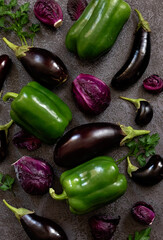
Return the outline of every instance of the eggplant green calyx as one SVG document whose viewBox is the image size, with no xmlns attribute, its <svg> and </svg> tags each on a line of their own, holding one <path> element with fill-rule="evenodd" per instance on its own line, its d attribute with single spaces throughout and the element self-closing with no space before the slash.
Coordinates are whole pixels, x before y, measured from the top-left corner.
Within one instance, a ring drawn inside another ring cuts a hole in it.
<svg viewBox="0 0 163 240">
<path fill-rule="evenodd" d="M 140 107 L 142 101 L 148 102 L 147 101 L 147 100 L 141 98 L 137 99 L 128 98 L 120 96 L 121 99 L 128 101 L 134 104 L 134 105 L 137 109 L 137 111 Z"/>
<path fill-rule="evenodd" d="M 128 162 L 127 172 L 131 178 L 132 176 L 132 172 L 134 172 L 138 170 L 138 167 L 135 166 L 131 164 L 131 162 L 128 156 L 127 158 L 127 164 Z"/>
<path fill-rule="evenodd" d="M 15 214 L 16 218 L 20 221 L 21 218 L 25 215 L 29 214 L 33 214 L 34 212 L 24 208 L 16 208 L 7 203 L 6 200 L 3 199 L 4 204 Z"/>
<path fill-rule="evenodd" d="M 137 12 L 139 19 L 139 24 L 138 22 L 137 32 L 141 26 L 146 32 L 151 32 L 151 30 L 149 26 L 149 23 L 145 20 L 140 12 L 136 9 L 134 10 Z"/>
<path fill-rule="evenodd" d="M 8 130 L 14 122 L 12 119 L 11 121 L 4 125 L 0 125 L 0 131 L 3 130 L 5 131 L 6 137 L 7 139 L 8 131 Z"/>
<path fill-rule="evenodd" d="M 18 46 L 14 44 L 9 41 L 4 37 L 3 36 L 3 41 L 7 44 L 9 48 L 13 50 L 15 54 L 18 59 L 23 57 L 27 55 L 25 53 L 32 47 L 27 45 Z"/>
<path fill-rule="evenodd" d="M 143 135 L 150 133 L 150 131 L 146 130 L 136 130 L 134 129 L 130 126 L 127 127 L 123 125 L 120 125 L 120 127 L 124 133 L 125 137 L 121 140 L 120 145 L 120 146 L 124 145 L 127 141 L 133 139 L 133 138 L 138 136 Z"/>
</svg>

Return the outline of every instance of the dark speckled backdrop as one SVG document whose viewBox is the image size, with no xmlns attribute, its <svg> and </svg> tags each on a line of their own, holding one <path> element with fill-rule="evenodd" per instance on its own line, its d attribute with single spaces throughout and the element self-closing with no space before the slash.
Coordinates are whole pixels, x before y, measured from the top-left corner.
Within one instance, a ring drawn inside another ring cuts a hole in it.
<svg viewBox="0 0 163 240">
<path fill-rule="evenodd" d="M 73 23 L 70 19 L 66 8 L 67 0 L 58 1 L 62 8 L 64 16 L 64 21 L 62 26 L 57 31 L 41 24 L 41 31 L 36 37 L 34 41 L 35 46 L 51 50 L 63 60 L 69 71 L 69 78 L 66 83 L 53 91 L 65 101 L 70 107 L 73 113 L 73 119 L 67 130 L 73 127 L 84 123 L 102 121 L 106 121 L 128 125 L 138 129 L 139 127 L 134 123 L 135 109 L 133 105 L 118 98 L 121 95 L 133 98 L 145 98 L 153 105 L 154 113 L 153 119 L 144 129 L 150 130 L 152 134 L 158 132 L 161 138 L 157 149 L 157 153 L 163 155 L 162 121 L 163 113 L 163 95 L 153 95 L 144 91 L 142 84 L 143 79 L 154 73 L 163 77 L 162 65 L 163 61 L 163 20 L 162 16 L 163 2 L 160 0 L 150 0 L 146 1 L 142 0 L 127 0 L 132 9 L 131 15 L 110 52 L 93 63 L 88 63 L 80 60 L 66 49 L 65 44 L 65 37 L 68 30 Z M 114 236 L 114 240 L 126 240 L 128 235 L 146 227 L 138 223 L 131 217 L 130 210 L 133 204 L 137 201 L 145 201 L 152 205 L 156 213 L 156 218 L 152 225 L 151 240 L 161 240 L 163 231 L 163 223 L 162 219 L 163 205 L 162 183 L 152 187 L 146 188 L 136 185 L 126 174 L 126 164 L 125 161 L 120 166 L 120 170 L 127 176 L 128 184 L 127 192 L 122 197 L 112 204 L 103 207 L 98 210 L 82 216 L 78 216 L 71 214 L 65 201 L 59 202 L 54 200 L 47 194 L 43 196 L 33 196 L 26 194 L 15 179 L 14 189 L 15 197 L 12 192 L 4 192 L 0 191 L 0 240 L 27 240 L 28 238 L 13 214 L 2 203 L 3 197 L 11 204 L 18 207 L 24 207 L 33 210 L 38 214 L 52 219 L 62 226 L 67 234 L 70 240 L 91 240 L 92 238 L 88 224 L 88 218 L 96 213 L 107 214 L 113 217 L 122 216 L 116 232 Z M 130 52 L 134 38 L 133 34 L 137 24 L 137 17 L 134 11 L 137 7 L 149 22 L 152 30 L 151 37 L 151 45 L 152 45 L 150 62 L 146 71 L 141 78 L 138 83 L 122 93 L 116 91 L 111 88 L 111 94 L 112 100 L 110 105 L 105 112 L 98 116 L 91 118 L 80 112 L 73 99 L 71 89 L 71 83 L 78 74 L 83 73 L 91 74 L 101 79 L 109 85 L 112 78 L 125 61 Z M 8 155 L 6 160 L 0 163 L 0 171 L 15 177 L 14 168 L 10 165 L 23 155 L 38 156 L 44 158 L 53 166 L 55 174 L 54 188 L 60 193 L 59 177 L 63 169 L 57 167 L 53 161 L 53 146 L 48 146 L 44 144 L 36 151 L 30 153 L 26 150 L 20 150 L 13 146 L 12 141 L 12 135 L 20 129 L 15 125 L 10 129 Z M 32 80 L 21 64 L 15 57 L 13 53 L 5 44 L 2 40 L 4 33 L 1 33 L 0 48 L 0 54 L 8 54 L 11 58 L 13 62 L 12 69 L 4 85 L 3 90 L 5 94 L 8 91 L 19 92 L 22 87 Z M 3 124 L 9 121 L 10 101 L 4 103 L 0 99 L 0 123 Z M 121 148 L 115 149 L 107 154 L 117 159 L 127 153 L 127 148 Z M 30 18 L 34 23 L 38 22 L 33 13 L 33 8 L 35 1 L 30 0 L 30 10 L 31 8 Z M 15 44 L 19 44 L 18 38 L 13 34 L 6 33 L 5 36 Z M 27 2 L 18 0 L 18 3 L 22 3 Z"/>
</svg>

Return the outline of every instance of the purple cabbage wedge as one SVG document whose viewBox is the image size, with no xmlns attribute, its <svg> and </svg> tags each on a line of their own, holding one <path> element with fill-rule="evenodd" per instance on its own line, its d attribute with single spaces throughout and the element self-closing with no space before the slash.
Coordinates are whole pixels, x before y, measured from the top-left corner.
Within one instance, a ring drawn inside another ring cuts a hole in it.
<svg viewBox="0 0 163 240">
<path fill-rule="evenodd" d="M 45 24 L 52 26 L 56 28 L 60 27 L 62 25 L 63 19 L 63 15 L 62 10 L 59 4 L 53 0 L 37 0 L 37 1 L 34 6 L 34 13 L 37 19 L 44 23 Z"/>
<path fill-rule="evenodd" d="M 146 225 L 151 225 L 153 222 L 155 218 L 155 213 L 153 207 L 145 202 L 141 201 L 138 201 L 140 202 L 135 203 L 131 210 L 131 212 L 134 218 L 141 223 L 142 223 Z"/>
<path fill-rule="evenodd" d="M 104 111 L 109 105 L 111 100 L 110 90 L 108 86 L 101 80 L 91 75 L 87 74 L 82 74 L 81 72 L 81 74 L 77 76 L 77 78 L 73 81 L 72 85 L 72 89 L 74 97 L 81 110 L 86 113 L 97 115 Z"/>
<path fill-rule="evenodd" d="M 103 215 L 96 216 L 92 216 L 89 220 L 89 225 L 91 229 L 92 235 L 94 239 L 95 240 L 108 240 L 112 239 L 113 236 L 116 230 L 118 223 L 119 225 L 120 217 L 116 218 L 117 219 L 112 219 L 107 216 Z"/>
<path fill-rule="evenodd" d="M 161 93 L 159 92 L 163 91 L 163 79 L 161 79 L 158 75 L 154 74 L 150 76 L 143 81 L 143 86 L 148 92 L 155 93 Z"/>
<path fill-rule="evenodd" d="M 86 0 L 68 0 L 67 5 L 67 10 L 70 17 L 72 21 L 74 21 L 78 20 L 78 19 L 81 15 L 86 7 L 87 7 L 88 3 Z"/>
<path fill-rule="evenodd" d="M 39 194 L 42 195 L 46 193 L 52 185 L 53 179 L 54 177 L 53 170 L 49 163 L 48 163 L 44 160 L 27 156 L 23 156 L 17 161 L 13 164 L 15 170 L 16 176 L 21 185 L 25 192 L 35 195 Z"/>
<path fill-rule="evenodd" d="M 41 140 L 32 135 L 24 130 L 22 130 L 18 132 L 14 135 L 13 140 L 12 140 L 14 145 L 19 148 L 25 148 L 30 151 L 32 151 L 38 149 L 41 145 Z"/>
</svg>

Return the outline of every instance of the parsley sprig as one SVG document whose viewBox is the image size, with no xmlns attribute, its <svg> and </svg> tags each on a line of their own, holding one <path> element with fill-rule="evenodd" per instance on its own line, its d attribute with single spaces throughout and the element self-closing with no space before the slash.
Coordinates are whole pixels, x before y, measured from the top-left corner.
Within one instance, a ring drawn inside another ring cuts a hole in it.
<svg viewBox="0 0 163 240">
<path fill-rule="evenodd" d="M 147 158 L 155 154 L 155 148 L 158 143 L 160 138 L 158 133 L 157 133 L 150 135 L 148 134 L 138 138 L 132 140 L 126 143 L 125 146 L 128 147 L 129 151 L 127 155 L 117 160 L 117 164 L 121 163 L 122 161 L 128 157 L 133 156 L 138 162 L 141 167 L 143 167 L 146 163 L 146 158 Z"/>
<path fill-rule="evenodd" d="M 11 190 L 14 182 L 14 178 L 13 178 L 9 175 L 8 174 L 4 175 L 1 173 L 0 174 L 0 190 L 4 191 Z"/>
<path fill-rule="evenodd" d="M 35 33 L 39 31 L 40 29 L 39 24 L 32 24 L 31 26 L 27 26 L 27 25 L 29 22 L 29 17 L 28 15 L 30 3 L 28 2 L 18 6 L 17 0 L 9 0 L 11 1 L 7 4 L 6 5 L 4 0 L 0 0 L 0 28 L 1 28 L 5 31 L 14 31 L 17 35 L 21 41 L 22 45 L 27 45 L 27 41 L 26 40 L 27 38 L 31 39 L 33 46 L 33 40 L 35 36 Z"/>
<path fill-rule="evenodd" d="M 129 235 L 128 240 L 149 240 L 150 239 L 150 235 L 151 229 L 149 226 L 148 228 L 144 229 L 139 232 L 137 231 L 136 230 L 135 235 L 133 238 L 132 235 Z"/>
</svg>

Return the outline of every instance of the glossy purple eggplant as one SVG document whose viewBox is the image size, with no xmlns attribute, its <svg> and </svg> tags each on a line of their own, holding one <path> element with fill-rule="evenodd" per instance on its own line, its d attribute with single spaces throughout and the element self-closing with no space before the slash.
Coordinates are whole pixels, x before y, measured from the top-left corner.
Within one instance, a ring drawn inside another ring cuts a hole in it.
<svg viewBox="0 0 163 240">
<path fill-rule="evenodd" d="M 67 80 L 68 76 L 68 71 L 65 65 L 59 57 L 53 53 L 45 49 L 41 48 L 33 47 L 26 45 L 21 46 L 17 46 L 10 42 L 5 38 L 3 38 L 3 39 L 8 46 L 14 51 L 16 56 L 20 61 L 24 67 L 25 69 L 30 75 L 33 79 L 47 87 L 54 87 L 59 85 L 63 83 Z"/>
<path fill-rule="evenodd" d="M 131 172 L 132 179 L 137 183 L 141 185 L 147 186 L 151 186 L 156 184 L 163 180 L 163 158 L 159 155 L 153 155 L 149 160 L 145 166 L 136 170 L 136 171 Z"/>
<path fill-rule="evenodd" d="M 8 55 L 4 54 L 0 56 L 0 92 L 2 89 L 3 85 L 8 73 L 9 73 L 12 63 L 12 61 L 9 57 Z"/>
<path fill-rule="evenodd" d="M 0 130 L 0 162 L 5 159 L 5 158 L 7 154 L 7 140 L 5 130 Z"/>
<path fill-rule="evenodd" d="M 130 54 L 127 60 L 120 70 L 116 73 L 111 82 L 111 83 L 113 87 L 114 88 L 118 90 L 124 90 L 126 89 L 138 81 L 145 71 L 148 65 L 150 58 L 151 47 L 150 36 L 150 28 L 148 22 L 144 20 L 144 19 L 139 11 L 135 9 L 139 17 L 139 21 L 135 35 L 133 46 Z"/>
<path fill-rule="evenodd" d="M 58 224 L 51 220 L 47 218 L 36 215 L 35 213 L 29 210 L 22 208 L 17 208 L 13 207 L 10 205 L 4 200 L 3 201 L 8 208 L 13 212 L 14 212 L 16 216 L 20 222 L 26 233 L 31 240 L 68 240 L 68 239 L 64 231 Z"/>
<path fill-rule="evenodd" d="M 128 98 L 124 97 L 121 96 L 120 98 L 124 100 L 126 100 L 134 104 L 134 105 L 137 109 L 137 113 L 135 119 L 136 124 L 142 126 L 146 125 L 152 120 L 153 116 L 153 109 L 151 105 L 147 100 L 139 98 L 137 99 Z"/>
<path fill-rule="evenodd" d="M 130 127 L 126 127 L 122 125 L 117 125 L 112 123 L 102 122 L 98 122 L 94 123 L 90 123 L 78 126 L 74 128 L 69 131 L 59 139 L 54 150 L 54 161 L 56 164 L 65 168 L 71 168 L 76 166 L 84 162 L 89 160 L 94 157 L 103 154 L 113 147 L 122 145 L 128 140 L 140 135 L 147 134 L 149 133 L 149 131 L 143 130 L 135 130 L 129 126 Z"/>
</svg>

